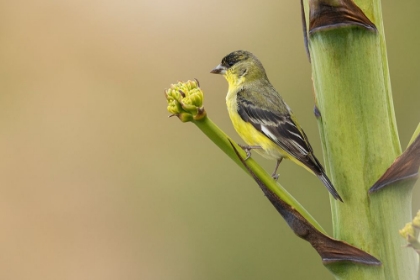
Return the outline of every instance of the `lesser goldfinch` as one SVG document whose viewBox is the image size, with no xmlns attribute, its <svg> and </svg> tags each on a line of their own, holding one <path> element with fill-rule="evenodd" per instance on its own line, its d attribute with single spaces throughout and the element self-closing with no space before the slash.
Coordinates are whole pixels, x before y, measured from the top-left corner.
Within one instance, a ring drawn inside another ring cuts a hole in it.
<svg viewBox="0 0 420 280">
<path fill-rule="evenodd" d="M 283 158 L 289 159 L 316 175 L 323 183 L 335 199 L 343 201 L 325 173 L 324 169 L 315 156 L 306 135 L 299 125 L 290 108 L 269 81 L 264 68 L 260 61 L 251 52 L 239 50 L 231 53 L 223 58 L 221 63 L 213 69 L 211 73 L 224 75 L 229 85 L 226 101 L 229 115 L 235 129 L 248 146 L 243 146 L 249 158 L 251 149 L 254 149 L 264 157 L 277 160 L 273 176 L 276 180 L 278 176 L 276 173 L 279 165 Z"/>
</svg>

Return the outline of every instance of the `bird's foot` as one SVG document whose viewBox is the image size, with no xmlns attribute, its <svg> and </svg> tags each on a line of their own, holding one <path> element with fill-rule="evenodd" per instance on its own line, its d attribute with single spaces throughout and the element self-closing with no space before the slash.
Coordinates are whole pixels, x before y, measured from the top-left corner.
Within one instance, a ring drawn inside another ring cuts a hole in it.
<svg viewBox="0 0 420 280">
<path fill-rule="evenodd" d="M 272 178 L 276 181 L 277 181 L 279 177 L 279 173 L 278 175 L 277 172 L 279 166 L 282 161 L 283 158 L 282 157 L 278 159 L 274 170 L 271 176 L 272 176 Z"/>
<path fill-rule="evenodd" d="M 246 160 L 250 158 L 251 156 L 251 150 L 254 149 L 261 149 L 261 146 L 254 146 L 244 145 L 238 144 L 246 153 L 247 157 L 244 159 Z"/>
</svg>

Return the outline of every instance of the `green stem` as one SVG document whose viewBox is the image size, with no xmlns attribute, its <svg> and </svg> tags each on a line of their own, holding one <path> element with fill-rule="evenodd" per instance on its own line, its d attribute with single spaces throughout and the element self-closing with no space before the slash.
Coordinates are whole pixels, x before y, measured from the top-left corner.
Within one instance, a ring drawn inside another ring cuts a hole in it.
<svg viewBox="0 0 420 280">
<path fill-rule="evenodd" d="M 277 195 L 282 200 L 294 208 L 318 230 L 323 233 L 326 234 L 325 230 L 321 226 L 300 203 L 277 182 L 275 182 L 271 176 L 257 163 L 252 158 L 248 158 L 246 163 L 268 188 L 271 191 Z M 240 167 L 246 171 L 249 174 L 248 172 L 235 153 L 229 141 L 228 136 L 207 117 L 206 117 L 198 121 L 193 121 L 194 124 L 226 154 Z M 241 156 L 245 159 L 246 153 L 237 144 L 232 141 L 237 150 L 241 152 Z"/>
</svg>

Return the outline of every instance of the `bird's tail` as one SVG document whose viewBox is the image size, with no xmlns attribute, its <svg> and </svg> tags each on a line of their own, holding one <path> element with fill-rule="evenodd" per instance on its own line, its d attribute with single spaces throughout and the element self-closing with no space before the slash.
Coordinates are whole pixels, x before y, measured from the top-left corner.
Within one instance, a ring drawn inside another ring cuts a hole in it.
<svg viewBox="0 0 420 280">
<path fill-rule="evenodd" d="M 343 202 L 342 198 L 340 196 L 329 179 L 325 173 L 326 172 L 323 172 L 319 175 L 317 175 L 318 177 L 324 184 L 328 190 L 334 198 Z"/>
</svg>

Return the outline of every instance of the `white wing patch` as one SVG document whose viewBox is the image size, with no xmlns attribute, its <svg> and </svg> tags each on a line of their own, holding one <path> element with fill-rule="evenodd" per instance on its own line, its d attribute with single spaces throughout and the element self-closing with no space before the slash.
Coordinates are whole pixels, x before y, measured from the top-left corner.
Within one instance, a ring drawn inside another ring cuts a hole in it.
<svg viewBox="0 0 420 280">
<path fill-rule="evenodd" d="M 281 143 L 280 139 L 279 139 L 272 133 L 271 133 L 269 129 L 263 125 L 261 125 L 261 131 L 276 143 Z M 308 150 L 292 139 L 288 139 L 288 141 L 292 146 L 297 148 L 302 154 L 306 156 L 308 154 Z M 298 137 L 303 140 L 302 136 L 296 133 L 289 131 L 292 134 Z"/>
<path fill-rule="evenodd" d="M 293 131 L 289 131 L 289 133 L 299 138 L 304 141 L 304 140 L 300 134 L 292 132 Z"/>
<path fill-rule="evenodd" d="M 279 142 L 276 136 L 269 131 L 264 125 L 261 125 L 261 129 L 263 133 L 269 137 L 275 142 Z"/>
</svg>

